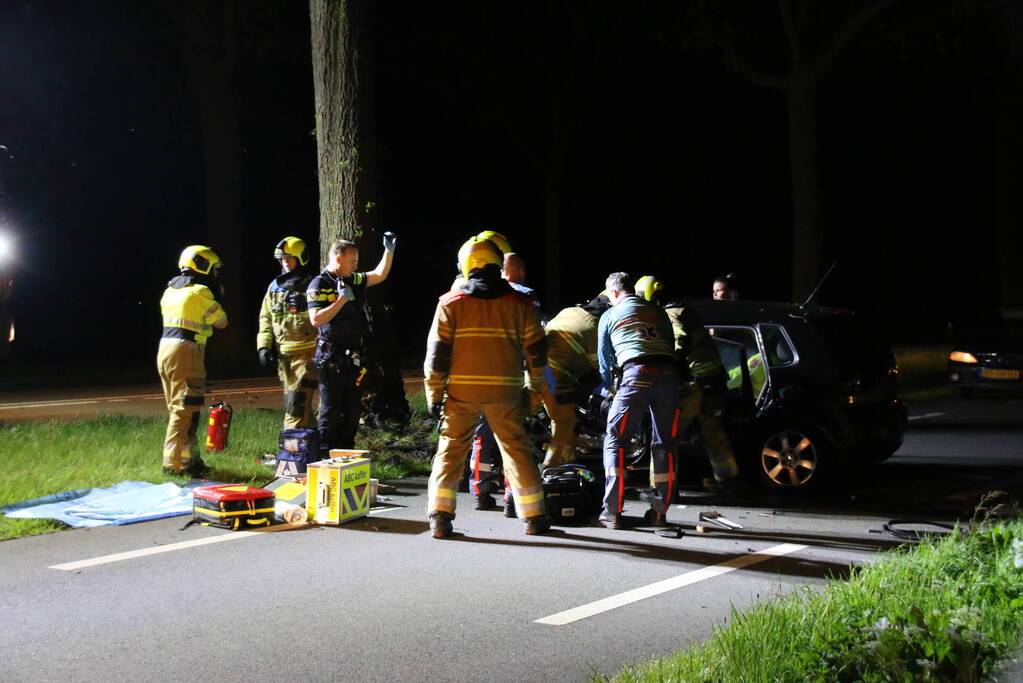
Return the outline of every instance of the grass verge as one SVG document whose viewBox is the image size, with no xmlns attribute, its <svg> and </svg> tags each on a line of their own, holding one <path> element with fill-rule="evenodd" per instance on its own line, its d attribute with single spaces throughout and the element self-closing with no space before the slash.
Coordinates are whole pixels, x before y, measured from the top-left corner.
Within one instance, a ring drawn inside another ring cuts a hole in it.
<svg viewBox="0 0 1023 683">
<path fill-rule="evenodd" d="M 914 400 L 946 397 L 954 395 L 955 391 L 948 381 L 946 366 L 951 345 L 896 346 L 894 353 L 899 370 L 900 398 Z"/>
<path fill-rule="evenodd" d="M 108 416 L 85 421 L 8 424 L 0 424 L 0 505 L 76 489 L 110 486 L 124 480 L 183 483 L 188 477 L 172 477 L 162 473 L 161 449 L 167 418 L 143 418 L 120 416 Z M 281 416 L 277 410 L 249 410 L 237 412 L 232 423 L 229 446 L 223 453 L 204 453 L 203 458 L 211 468 L 210 479 L 228 483 L 266 484 L 272 477 L 272 469 L 260 463 L 262 454 L 276 452 Z M 373 477 L 385 480 L 429 472 L 436 437 L 423 423 L 425 410 L 422 397 L 412 397 L 413 417 L 409 426 L 401 435 L 379 430 L 360 429 L 356 447 L 371 451 L 373 459 Z M 50 532 L 66 527 L 60 522 L 42 519 L 11 519 L 0 515 L 0 540 Z"/>
<path fill-rule="evenodd" d="M 615 677 L 594 679 L 621 681 L 978 681 L 1019 646 L 1023 623 L 1023 522 L 1016 519 L 978 523 L 972 533 L 957 532 L 941 539 L 894 551 L 877 563 L 856 571 L 848 581 L 832 580 L 819 592 L 808 587 L 731 617 L 729 625 L 717 631 L 707 642 L 686 652 L 625 669 Z"/>
</svg>

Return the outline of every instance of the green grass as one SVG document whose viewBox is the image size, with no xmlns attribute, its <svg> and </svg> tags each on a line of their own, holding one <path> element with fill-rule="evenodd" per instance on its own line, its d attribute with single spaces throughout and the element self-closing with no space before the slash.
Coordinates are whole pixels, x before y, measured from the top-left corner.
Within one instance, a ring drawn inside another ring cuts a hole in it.
<svg viewBox="0 0 1023 683">
<path fill-rule="evenodd" d="M 946 397 L 954 394 L 954 388 L 949 384 L 946 369 L 946 365 L 951 346 L 947 345 L 897 346 L 894 351 L 899 371 L 899 379 L 900 397 L 904 399 L 920 399 Z"/>
<path fill-rule="evenodd" d="M 162 473 L 162 445 L 167 419 L 109 416 L 85 421 L 6 424 L 0 423 L 0 505 L 76 489 L 110 486 L 124 480 L 184 483 L 188 477 L 172 477 Z M 273 478 L 271 468 L 259 463 L 264 453 L 276 453 L 281 416 L 280 411 L 263 410 L 238 411 L 233 418 L 228 449 L 220 453 L 204 453 L 203 458 L 211 468 L 210 479 L 230 483 L 264 484 Z M 392 434 L 379 430 L 361 430 L 355 446 L 371 451 L 373 477 L 383 480 L 394 479 L 411 474 L 429 473 L 436 438 L 423 423 L 424 409 L 422 397 L 412 397 L 413 419 L 403 434 Z M 12 519 L 0 515 L 0 540 L 48 532 L 65 528 L 63 524 L 52 520 Z"/>
<path fill-rule="evenodd" d="M 977 524 L 975 533 L 960 533 L 893 552 L 876 563 L 854 572 L 849 581 L 831 580 L 820 592 L 806 587 L 791 594 L 757 606 L 742 614 L 732 613 L 729 625 L 718 630 L 706 643 L 677 655 L 627 668 L 610 680 L 620 681 L 975 681 L 990 673 L 999 661 L 1016 651 L 1023 633 L 1023 570 L 1014 564 L 1023 549 L 1023 524 L 1017 519 Z"/>
</svg>

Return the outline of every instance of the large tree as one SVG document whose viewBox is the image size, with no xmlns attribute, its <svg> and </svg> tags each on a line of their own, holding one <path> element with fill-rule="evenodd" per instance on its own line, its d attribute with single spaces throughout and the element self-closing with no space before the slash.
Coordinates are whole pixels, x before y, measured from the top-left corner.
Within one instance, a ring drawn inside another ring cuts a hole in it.
<svg viewBox="0 0 1023 683">
<path fill-rule="evenodd" d="M 369 0 L 310 0 L 311 45 L 315 96 L 315 118 L 318 159 L 321 261 L 325 262 L 331 242 L 340 238 L 356 241 L 359 247 L 362 264 L 374 264 L 381 251 L 378 186 L 376 181 L 372 81 L 372 19 Z M 369 308 L 368 313 L 372 336 L 368 350 L 371 364 L 379 373 L 369 379 L 365 400 L 371 417 L 404 421 L 408 412 L 400 370 L 398 344 L 384 300 L 386 284 L 368 289 Z"/>
</svg>

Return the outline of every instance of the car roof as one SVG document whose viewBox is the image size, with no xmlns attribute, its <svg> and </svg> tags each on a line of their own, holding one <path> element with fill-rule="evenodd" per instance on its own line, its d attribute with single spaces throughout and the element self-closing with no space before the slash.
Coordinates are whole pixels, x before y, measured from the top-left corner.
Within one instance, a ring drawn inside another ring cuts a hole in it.
<svg viewBox="0 0 1023 683">
<path fill-rule="evenodd" d="M 790 303 L 741 299 L 737 300 L 717 300 L 706 298 L 683 298 L 676 302 L 694 310 L 704 323 L 733 324 L 750 324 L 770 322 L 783 324 L 795 320 L 813 321 L 853 316 L 852 311 L 835 308 L 813 305 L 802 306 Z M 667 307 L 672 307 L 670 302 Z"/>
</svg>

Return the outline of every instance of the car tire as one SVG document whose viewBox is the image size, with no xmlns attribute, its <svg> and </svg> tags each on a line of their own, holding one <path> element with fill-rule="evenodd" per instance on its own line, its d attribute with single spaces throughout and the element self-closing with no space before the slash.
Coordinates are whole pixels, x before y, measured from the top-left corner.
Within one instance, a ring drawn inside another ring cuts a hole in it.
<svg viewBox="0 0 1023 683">
<path fill-rule="evenodd" d="M 761 441 L 760 449 L 756 459 L 757 471 L 762 482 L 771 492 L 800 495 L 819 490 L 837 466 L 833 445 L 828 437 L 819 428 L 803 425 L 791 425 L 777 428 L 766 433 Z"/>
</svg>

